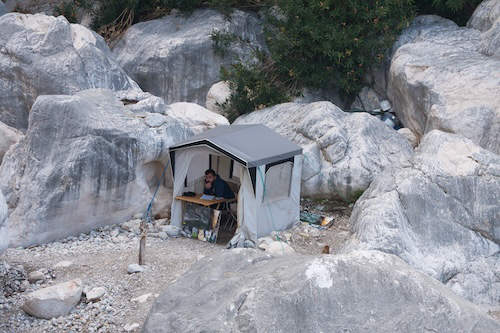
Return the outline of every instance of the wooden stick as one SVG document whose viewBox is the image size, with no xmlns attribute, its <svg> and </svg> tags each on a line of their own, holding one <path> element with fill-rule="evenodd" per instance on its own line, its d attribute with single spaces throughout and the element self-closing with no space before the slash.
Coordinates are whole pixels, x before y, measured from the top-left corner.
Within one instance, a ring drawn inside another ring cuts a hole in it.
<svg viewBox="0 0 500 333">
<path fill-rule="evenodd" d="M 144 219 L 142 220 L 141 221 L 140 228 L 141 234 L 139 250 L 139 255 L 138 262 L 139 260 L 139 265 L 145 265 L 145 259 L 146 239 L 147 229 L 146 220 Z"/>
</svg>

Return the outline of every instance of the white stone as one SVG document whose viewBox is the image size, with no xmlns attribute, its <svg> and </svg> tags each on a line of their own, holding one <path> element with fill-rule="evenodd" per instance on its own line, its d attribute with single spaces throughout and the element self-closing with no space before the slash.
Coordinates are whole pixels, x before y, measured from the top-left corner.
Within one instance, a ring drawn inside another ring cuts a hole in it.
<svg viewBox="0 0 500 333">
<path fill-rule="evenodd" d="M 58 269 L 59 268 L 67 268 L 73 265 L 73 262 L 68 260 L 64 260 L 59 262 L 54 265 L 54 268 Z"/>
<path fill-rule="evenodd" d="M 167 233 L 168 236 L 173 237 L 178 237 L 180 234 L 181 228 L 171 225 L 165 225 L 160 227 L 162 231 Z"/>
<path fill-rule="evenodd" d="M 476 29 L 482 32 L 489 30 L 500 16 L 500 0 L 485 0 L 478 5 L 473 14 L 467 23 L 467 27 Z"/>
<path fill-rule="evenodd" d="M 9 242 L 8 219 L 8 209 L 5 198 L 2 193 L 1 188 L 0 190 L 0 253 L 2 253 L 8 246 Z"/>
<path fill-rule="evenodd" d="M 463 299 L 441 283 L 409 266 L 396 256 L 376 251 L 355 251 L 347 254 L 314 256 L 296 255 L 270 257 L 264 251 L 240 249 L 220 252 L 194 265 L 163 292 L 154 302 L 142 328 L 144 333 L 161 332 L 239 332 L 243 331 L 262 332 L 367 332 L 387 333 L 400 332 L 500 332 L 500 323 L 491 317 L 481 308 Z"/>
<path fill-rule="evenodd" d="M 356 249 L 374 249 L 397 255 L 412 266 L 449 285 L 459 294 L 478 304 L 498 305 L 500 297 L 500 282 L 498 273 L 500 268 L 500 222 L 499 215 L 500 189 L 500 156 L 480 147 L 469 140 L 458 135 L 434 130 L 425 135 L 414 156 L 408 164 L 387 169 L 377 177 L 369 188 L 356 203 L 351 218 L 353 236 L 343 251 L 347 252 Z"/>
<path fill-rule="evenodd" d="M 149 298 L 153 297 L 153 295 L 152 293 L 149 293 L 142 295 L 131 299 L 131 302 L 140 303 L 145 303 Z"/>
<path fill-rule="evenodd" d="M 33 271 L 28 274 L 28 280 L 30 283 L 34 283 L 38 281 L 42 281 L 45 280 L 45 276 L 42 272 L 38 271 Z"/>
<path fill-rule="evenodd" d="M 70 24 L 64 16 L 54 17 L 41 14 L 34 15 L 15 13 L 11 13 L 7 15 L 0 16 L 0 44 L 2 48 L 0 55 L 0 73 L 11 73 L 0 77 L 0 121 L 10 126 L 20 129 L 26 129 L 28 125 L 28 115 L 33 104 L 38 96 L 43 95 L 72 94 L 82 90 L 93 88 L 108 88 L 114 90 L 140 90 L 138 86 L 117 63 L 103 38 L 96 33 L 78 24 Z"/>
<path fill-rule="evenodd" d="M 143 213 L 145 205 L 150 201 L 160 178 L 169 163 L 168 147 L 210 128 L 228 123 L 227 118 L 190 103 L 178 103 L 163 112 L 168 120 L 161 126 L 152 128 L 145 124 L 144 116 L 128 110 L 119 97 L 127 94 L 104 89 L 93 89 L 78 92 L 74 95 L 39 96 L 30 112 L 30 124 L 25 136 L 4 156 L 0 169 L 0 189 L 3 193 L 9 206 L 9 238 L 12 246 L 27 246 L 51 241 L 86 232 L 102 226 L 120 223 L 139 213 Z M 165 181 L 160 186 L 153 207 L 153 214 L 168 215 L 172 198 L 172 181 L 170 173 L 167 169 Z M 135 94 L 140 99 L 142 94 Z"/>
<path fill-rule="evenodd" d="M 85 292 L 86 296 L 87 302 L 92 302 L 99 301 L 106 293 L 106 289 L 103 287 L 97 287 L 95 288 L 94 288 L 89 291 Z"/>
<path fill-rule="evenodd" d="M 238 118 L 234 123 L 239 124 L 261 123 L 276 131 L 302 147 L 304 156 L 302 172 L 302 183 L 301 192 L 303 196 L 318 197 L 335 197 L 350 201 L 357 199 L 362 192 L 369 186 L 371 182 L 385 167 L 394 165 L 406 161 L 413 154 L 413 150 L 407 140 L 375 117 L 365 113 L 346 113 L 330 102 L 316 102 L 308 104 L 286 103 L 247 114 Z"/>
<path fill-rule="evenodd" d="M 209 90 L 207 94 L 206 101 L 206 108 L 211 111 L 221 114 L 223 110 L 221 106 L 230 99 L 231 91 L 228 83 L 224 81 L 221 81 L 214 84 Z"/>
<path fill-rule="evenodd" d="M 145 123 L 150 127 L 159 127 L 166 123 L 168 120 L 168 118 L 163 115 L 156 113 L 151 113 L 147 115 L 145 119 Z"/>
<path fill-rule="evenodd" d="M 131 332 L 139 328 L 140 326 L 140 324 L 138 323 L 130 323 L 124 326 L 124 330 L 127 332 Z"/>
<path fill-rule="evenodd" d="M 16 129 L 5 124 L 1 122 L 0 123 L 0 165 L 1 163 L 4 155 L 12 145 L 18 142 L 21 138 L 23 136 L 21 132 Z"/>
<path fill-rule="evenodd" d="M 144 267 L 138 264 L 134 264 L 129 264 L 127 270 L 128 273 L 130 274 L 142 272 L 144 271 Z"/>
<path fill-rule="evenodd" d="M 407 128 L 402 128 L 398 130 L 398 134 L 399 133 L 405 137 L 413 148 L 414 148 L 418 145 L 418 141 L 417 137 L 413 131 Z"/>
<path fill-rule="evenodd" d="M 22 308 L 26 313 L 38 318 L 49 319 L 57 317 L 64 316 L 69 313 L 74 306 L 79 302 L 82 292 L 82 282 L 80 279 L 76 279 L 45 288 L 37 290 L 27 295 Z"/>
<path fill-rule="evenodd" d="M 291 246 L 284 242 L 280 241 L 274 241 L 270 243 L 269 243 L 265 251 L 270 254 L 275 256 L 290 255 L 295 253 L 295 251 Z"/>
<path fill-rule="evenodd" d="M 209 9 L 198 9 L 187 15 L 172 13 L 159 19 L 138 23 L 129 28 L 113 50 L 117 60 L 129 75 L 136 80 L 143 89 L 163 98 L 168 103 L 186 101 L 205 105 L 207 94 L 211 86 L 220 80 L 220 65 L 226 66 L 232 63 L 238 58 L 247 59 L 252 58 L 252 49 L 247 44 L 238 42 L 231 46 L 225 56 L 217 55 L 214 51 L 214 45 L 210 35 L 215 31 L 237 35 L 249 41 L 253 48 L 264 45 L 262 30 L 262 24 L 257 15 L 239 10 L 232 10 L 229 18 L 218 11 Z"/>
<path fill-rule="evenodd" d="M 500 57 L 493 56 L 500 46 L 500 22 L 492 28 L 492 33 L 482 33 L 478 30 L 459 27 L 451 21 L 435 16 L 418 16 L 411 26 L 404 31 L 396 44 L 389 72 L 388 95 L 393 103 L 393 108 L 404 126 L 410 129 L 420 137 L 435 129 L 462 135 L 480 146 L 496 153 L 500 153 L 500 99 L 498 79 L 500 64 Z"/>
</svg>

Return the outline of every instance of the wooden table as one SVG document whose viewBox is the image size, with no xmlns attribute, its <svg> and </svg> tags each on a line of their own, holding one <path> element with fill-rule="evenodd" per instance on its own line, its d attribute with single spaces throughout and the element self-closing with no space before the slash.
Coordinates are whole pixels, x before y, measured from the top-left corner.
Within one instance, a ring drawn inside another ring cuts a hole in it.
<svg viewBox="0 0 500 333">
<path fill-rule="evenodd" d="M 202 194 L 197 194 L 194 196 L 178 196 L 174 198 L 184 203 L 186 202 L 201 205 L 205 207 L 214 207 L 215 204 L 217 208 L 213 208 L 212 212 L 211 223 L 211 227 L 218 233 L 220 219 L 221 215 L 221 211 L 219 208 L 225 203 L 231 203 L 236 202 L 236 198 L 226 199 L 217 199 L 209 200 L 201 199 Z M 182 213 L 182 220 L 184 220 L 184 212 L 185 208 L 183 204 Z"/>
<path fill-rule="evenodd" d="M 177 200 L 198 204 L 207 207 L 209 207 L 213 205 L 220 205 L 224 203 L 231 203 L 236 201 L 236 199 L 235 198 L 229 199 L 221 199 L 215 200 L 217 199 L 209 200 L 201 199 L 202 194 L 197 194 L 194 196 L 178 196 L 174 198 Z"/>
</svg>

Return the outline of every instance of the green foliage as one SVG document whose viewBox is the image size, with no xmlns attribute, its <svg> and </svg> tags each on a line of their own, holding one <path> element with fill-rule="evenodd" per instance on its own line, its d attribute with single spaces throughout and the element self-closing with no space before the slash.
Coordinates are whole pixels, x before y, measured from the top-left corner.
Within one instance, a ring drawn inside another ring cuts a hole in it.
<svg viewBox="0 0 500 333">
<path fill-rule="evenodd" d="M 240 88 L 232 92 L 231 103 L 224 107 L 230 118 L 235 114 L 240 114 L 251 111 L 257 107 L 273 105 L 278 101 L 284 101 L 297 94 L 305 87 L 314 88 L 338 88 L 345 97 L 351 97 L 357 93 L 363 84 L 362 80 L 365 72 L 375 64 L 380 63 L 402 29 L 408 26 L 414 14 L 413 0 L 377 0 L 373 1 L 359 0 L 276 0 L 279 10 L 266 16 L 265 33 L 270 54 L 259 57 L 262 63 L 246 67 L 241 64 L 224 71 L 225 80 Z M 262 80 L 255 83 L 251 80 Z M 246 86 L 240 87 L 243 82 Z"/>
<path fill-rule="evenodd" d="M 294 91 L 293 87 L 289 86 L 292 82 L 287 82 L 282 80 L 276 76 L 276 72 L 275 65 L 269 57 L 260 51 L 256 51 L 257 62 L 249 64 L 236 63 L 227 68 L 221 68 L 221 79 L 228 81 L 231 91 L 231 95 L 228 101 L 222 105 L 225 114 L 231 122 L 241 115 L 267 106 L 286 102 L 290 97 L 290 93 Z"/>
<path fill-rule="evenodd" d="M 221 31 L 215 30 L 213 31 L 212 31 L 210 36 L 213 43 L 214 54 L 219 55 L 219 56 L 224 57 L 232 43 L 236 42 L 239 39 L 233 34 Z"/>
<path fill-rule="evenodd" d="M 475 9 L 483 0 L 420 0 L 416 2 L 417 10 L 418 14 L 432 14 L 441 16 L 450 19 L 454 21 L 459 25 L 463 26 L 465 25 Z"/>
</svg>

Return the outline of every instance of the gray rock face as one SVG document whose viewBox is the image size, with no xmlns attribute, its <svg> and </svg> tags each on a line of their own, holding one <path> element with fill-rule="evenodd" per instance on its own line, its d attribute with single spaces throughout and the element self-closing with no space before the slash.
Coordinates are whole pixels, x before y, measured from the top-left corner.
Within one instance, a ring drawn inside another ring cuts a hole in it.
<svg viewBox="0 0 500 333">
<path fill-rule="evenodd" d="M 407 160 L 411 155 L 413 150 L 405 138 L 373 116 L 362 113 L 346 113 L 330 102 L 318 102 L 309 104 L 286 103 L 251 113 L 240 117 L 234 123 L 241 124 L 262 123 L 303 147 L 304 151 L 304 159 L 302 179 L 302 194 L 307 196 L 320 197 L 338 197 L 348 200 L 356 199 L 369 185 L 375 176 L 387 166 L 397 164 L 401 160 Z"/>
<path fill-rule="evenodd" d="M 102 37 L 80 25 L 71 24 L 62 16 L 56 18 L 40 14 L 30 15 L 15 13 L 10 13 L 0 17 L 0 44 L 2 48 L 0 55 L 0 120 L 10 126 L 20 129 L 27 129 L 29 111 L 36 98 L 40 95 L 59 94 L 72 94 L 78 91 L 93 88 L 106 88 L 114 90 L 121 90 L 138 89 L 137 84 L 131 79 L 126 74 L 113 59 L 110 51 Z"/>
<path fill-rule="evenodd" d="M 500 109 L 499 78 L 500 58 L 481 54 L 481 45 L 487 43 L 486 49 L 490 48 L 487 32 L 482 34 L 476 29 L 460 28 L 451 21 L 435 16 L 419 16 L 401 36 L 395 47 L 397 51 L 393 55 L 389 75 L 388 94 L 393 103 L 395 111 L 405 126 L 420 136 L 434 129 L 460 134 L 470 139 L 480 146 L 500 154 Z"/>
<path fill-rule="evenodd" d="M 238 43 L 231 47 L 224 57 L 215 54 L 212 40 L 210 36 L 213 31 L 217 31 L 229 33 L 250 41 L 253 46 L 263 45 L 262 28 L 259 20 L 254 15 L 237 10 L 233 11 L 228 21 L 223 14 L 213 10 L 199 9 L 188 16 L 176 14 L 172 14 L 159 19 L 137 24 L 128 29 L 122 40 L 115 47 L 113 51 L 119 63 L 133 79 L 137 81 L 142 89 L 164 98 L 169 103 L 183 101 L 194 102 L 204 106 L 208 91 L 213 84 L 220 80 L 219 76 L 220 66 L 229 64 L 239 57 L 244 59 L 249 58 L 251 51 L 247 46 Z"/>
<path fill-rule="evenodd" d="M 500 330 L 500 324 L 481 312 L 478 307 L 461 298 L 437 281 L 411 268 L 397 257 L 375 251 L 360 251 L 342 255 L 325 255 L 320 257 L 291 255 L 274 258 L 260 251 L 244 249 L 227 251 L 214 257 L 203 258 L 166 290 L 154 303 L 143 328 L 144 332 L 311 332 L 492 332 Z"/>
<path fill-rule="evenodd" d="M 0 192 L 0 253 L 8 247 L 9 238 L 8 235 L 8 209 L 5 198 L 3 195 L 1 189 Z"/>
<path fill-rule="evenodd" d="M 500 17 L 500 0 L 485 0 L 478 6 L 471 17 L 467 23 L 467 27 L 471 28 L 476 29 L 482 32 L 489 30 L 493 25 L 496 20 Z"/>
<path fill-rule="evenodd" d="M 40 243 L 88 231 L 98 226 L 126 221 L 133 215 L 144 212 L 158 183 L 168 159 L 168 146 L 209 128 L 206 120 L 213 115 L 212 124 L 228 123 L 225 118 L 200 107 L 196 114 L 202 120 L 190 119 L 191 112 L 184 112 L 181 117 L 167 109 L 165 114 L 166 122 L 150 128 L 146 123 L 144 114 L 131 111 L 109 90 L 96 89 L 83 91 L 71 96 L 65 95 L 39 96 L 30 113 L 29 127 L 25 137 L 5 155 L 0 171 L 0 186 L 6 196 L 10 211 L 9 224 L 11 245 L 16 246 Z M 159 206 L 154 206 L 154 212 L 170 205 L 172 183 L 168 173 L 156 197 Z"/>
<path fill-rule="evenodd" d="M 1 122 L 0 123 L 0 165 L 1 163 L 4 155 L 12 145 L 16 143 L 20 140 L 22 136 L 22 132 L 19 131 Z"/>
<path fill-rule="evenodd" d="M 82 282 L 80 279 L 76 279 L 63 283 L 37 290 L 28 295 L 22 308 L 26 313 L 38 318 L 49 319 L 62 316 L 68 314 L 71 310 L 80 300 L 82 293 Z"/>
<path fill-rule="evenodd" d="M 0 1 L 0 16 L 1 16 L 7 13 L 8 12 L 5 6 L 1 0 Z"/>
<path fill-rule="evenodd" d="M 351 220 L 353 227 L 354 237 L 345 250 L 358 249 L 375 249 L 397 255 L 410 264 L 450 286 L 459 294 L 474 302 L 499 305 L 500 299 L 500 156 L 479 147 L 469 140 L 454 134 L 447 134 L 436 130 L 427 134 L 417 149 L 415 156 L 406 165 L 385 170 L 372 184 L 355 205 Z"/>
</svg>

